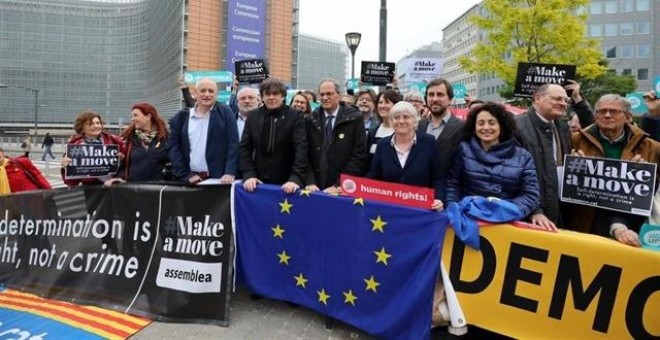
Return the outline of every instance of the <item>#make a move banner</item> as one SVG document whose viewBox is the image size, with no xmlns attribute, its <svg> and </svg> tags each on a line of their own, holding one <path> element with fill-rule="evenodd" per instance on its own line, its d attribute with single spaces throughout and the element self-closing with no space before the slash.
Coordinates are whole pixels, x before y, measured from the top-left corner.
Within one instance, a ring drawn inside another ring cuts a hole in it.
<svg viewBox="0 0 660 340">
<path fill-rule="evenodd" d="M 0 198 L 0 276 L 10 288 L 22 290 L 52 299 L 97 305 L 128 313 L 175 321 L 198 322 L 226 325 L 232 273 L 233 253 L 230 202 L 231 186 L 194 187 L 126 184 L 107 188 L 96 186 L 83 186 L 67 189 L 22 193 Z"/>
<path fill-rule="evenodd" d="M 564 338 L 587 339 L 599 338 L 634 339 L 660 338 L 660 252 L 631 247 L 603 237 L 567 231 L 549 233 L 517 228 L 507 225 L 496 225 L 480 228 L 480 251 L 469 248 L 460 242 L 449 228 L 445 237 L 442 257 L 468 323 L 515 338 Z"/>
</svg>

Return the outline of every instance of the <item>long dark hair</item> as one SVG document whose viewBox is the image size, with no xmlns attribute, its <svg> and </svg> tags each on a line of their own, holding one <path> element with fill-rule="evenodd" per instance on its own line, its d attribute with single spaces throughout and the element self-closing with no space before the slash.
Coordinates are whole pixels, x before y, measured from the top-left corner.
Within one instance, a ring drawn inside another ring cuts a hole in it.
<svg viewBox="0 0 660 340">
<path fill-rule="evenodd" d="M 487 111 L 496 118 L 500 127 L 500 134 L 498 138 L 500 143 L 512 139 L 516 130 L 516 123 L 512 113 L 508 112 L 503 105 L 491 102 L 487 102 L 477 106 L 470 110 L 464 128 L 464 139 L 467 140 L 471 139 L 475 135 L 476 122 L 478 114 L 483 111 Z"/>
<path fill-rule="evenodd" d="M 132 106 L 132 110 L 137 109 L 141 111 L 145 115 L 151 115 L 151 121 L 152 127 L 156 129 L 157 133 L 157 137 L 155 138 L 159 141 L 162 141 L 166 139 L 168 135 L 166 124 L 165 122 L 159 114 L 155 107 L 150 104 L 145 102 L 141 102 L 136 104 Z M 134 123 L 131 123 L 129 127 L 122 132 L 121 137 L 128 141 L 134 133 L 136 129 Z"/>
</svg>

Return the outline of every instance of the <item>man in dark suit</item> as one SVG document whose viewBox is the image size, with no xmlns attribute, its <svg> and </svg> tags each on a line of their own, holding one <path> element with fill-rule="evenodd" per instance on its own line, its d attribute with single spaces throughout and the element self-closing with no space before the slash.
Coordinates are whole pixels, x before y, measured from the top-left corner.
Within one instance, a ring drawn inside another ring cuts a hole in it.
<svg viewBox="0 0 660 340">
<path fill-rule="evenodd" d="M 422 119 L 419 124 L 418 131 L 432 135 L 436 140 L 436 148 L 439 156 L 440 168 L 440 174 L 444 181 L 451 166 L 451 160 L 455 151 L 463 138 L 463 125 L 462 121 L 451 114 L 449 107 L 454 95 L 452 86 L 448 81 L 442 78 L 436 78 L 429 82 L 426 89 L 425 98 L 428 107 L 431 113 L 427 119 Z M 444 200 L 444 191 L 441 198 Z"/>
<path fill-rule="evenodd" d="M 306 132 L 304 119 L 300 113 L 284 104 L 284 100 L 286 96 L 286 85 L 279 80 L 271 77 L 264 80 L 261 85 L 259 91 L 265 105 L 249 113 L 247 118 L 240 146 L 240 169 L 243 174 L 244 181 L 243 186 L 248 191 L 254 191 L 259 183 L 281 184 L 284 192 L 293 193 L 301 187 L 304 181 L 307 170 L 308 157 Z"/>
<path fill-rule="evenodd" d="M 334 194 L 339 192 L 339 178 L 341 173 L 358 176 L 365 175 L 367 166 L 366 137 L 362 115 L 358 110 L 351 106 L 340 103 L 340 86 L 334 79 L 324 79 L 319 86 L 319 94 L 321 98 L 321 106 L 315 110 L 312 114 L 305 118 L 309 149 L 310 170 L 307 175 L 306 189 L 312 191 L 323 190 L 328 193 Z"/>
<path fill-rule="evenodd" d="M 555 84 L 545 84 L 536 89 L 532 97 L 533 103 L 527 113 L 516 117 L 516 123 L 518 131 L 517 139 L 532 155 L 535 164 L 540 192 L 540 205 L 533 213 L 531 217 L 532 223 L 546 227 L 563 227 L 561 220 L 559 195 L 558 168 L 562 166 L 564 154 L 570 154 L 572 149 L 568 124 L 561 118 L 565 115 L 569 102 L 578 116 L 581 126 L 586 127 L 592 124 L 595 120 L 590 105 L 581 97 L 579 84 L 571 80 L 566 88 Z M 567 96 L 567 90 L 571 92 L 571 96 Z"/>
<path fill-rule="evenodd" d="M 209 78 L 203 78 L 196 85 L 197 100 L 194 107 L 181 110 L 170 119 L 169 152 L 175 175 L 181 180 L 191 184 L 196 184 L 207 178 L 219 178 L 221 183 L 230 183 L 234 180 L 238 167 L 238 135 L 236 122 L 234 115 L 228 107 L 216 102 L 217 84 Z"/>
</svg>

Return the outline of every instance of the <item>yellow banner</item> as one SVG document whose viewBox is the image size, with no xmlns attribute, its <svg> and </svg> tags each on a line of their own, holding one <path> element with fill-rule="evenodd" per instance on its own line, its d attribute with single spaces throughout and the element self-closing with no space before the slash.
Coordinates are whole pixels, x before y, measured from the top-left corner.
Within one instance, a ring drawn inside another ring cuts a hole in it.
<svg viewBox="0 0 660 340">
<path fill-rule="evenodd" d="M 468 247 L 454 237 L 453 229 L 447 228 L 442 257 L 456 291 L 468 323 L 516 338 L 552 337 L 557 338 L 645 338 L 660 337 L 660 252 L 630 247 L 605 238 L 567 231 L 552 233 L 516 228 L 509 225 L 480 227 L 481 253 Z"/>
</svg>

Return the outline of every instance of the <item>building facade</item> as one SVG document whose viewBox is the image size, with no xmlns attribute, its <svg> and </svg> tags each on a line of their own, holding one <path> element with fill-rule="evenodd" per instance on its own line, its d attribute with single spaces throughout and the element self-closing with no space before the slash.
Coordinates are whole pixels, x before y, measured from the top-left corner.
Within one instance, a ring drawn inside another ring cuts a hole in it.
<svg viewBox="0 0 660 340">
<path fill-rule="evenodd" d="M 600 40 L 604 57 L 609 61 L 609 68 L 619 74 L 633 75 L 637 80 L 637 91 L 646 92 L 652 88 L 654 77 L 660 75 L 660 2 L 651 0 L 592 0 L 585 10 L 589 15 L 587 32 L 590 37 Z"/>
<path fill-rule="evenodd" d="M 297 34 L 297 0 L 268 0 L 261 0 L 263 4 L 260 9 L 234 0 L 115 0 L 99 1 L 77 0 L 0 0 L 0 85 L 0 118 L 2 124 L 11 123 L 23 124 L 28 128 L 33 124 L 37 110 L 39 124 L 70 124 L 81 109 L 91 109 L 100 113 L 110 125 L 126 123 L 130 118 L 130 106 L 137 101 L 147 101 L 154 104 L 163 116 L 169 117 L 181 108 L 181 98 L 176 79 L 182 72 L 202 70 L 224 70 L 227 63 L 229 22 L 234 16 L 259 17 L 263 22 L 263 30 L 255 33 L 263 47 L 263 55 L 257 56 L 267 60 L 270 74 L 290 83 L 294 73 L 293 37 Z M 229 13 L 229 3 L 243 7 Z"/>
<path fill-rule="evenodd" d="M 341 42 L 337 42 L 329 40 L 301 34 L 298 38 L 297 76 L 296 77 L 297 83 L 293 84 L 294 88 L 301 89 L 312 90 L 316 91 L 321 80 L 328 77 L 336 80 L 342 87 L 342 92 L 345 88 L 345 84 L 347 79 L 347 68 L 349 52 L 345 43 Z"/>
</svg>

